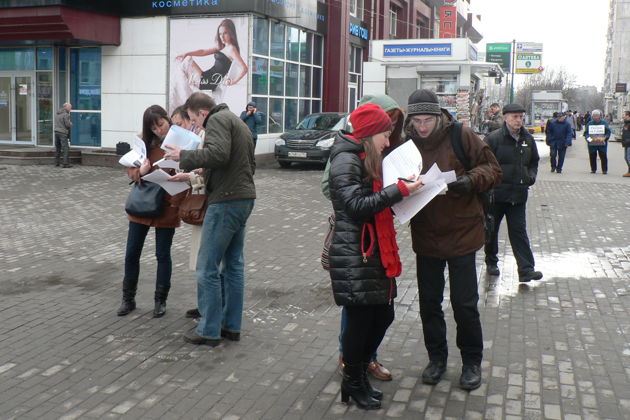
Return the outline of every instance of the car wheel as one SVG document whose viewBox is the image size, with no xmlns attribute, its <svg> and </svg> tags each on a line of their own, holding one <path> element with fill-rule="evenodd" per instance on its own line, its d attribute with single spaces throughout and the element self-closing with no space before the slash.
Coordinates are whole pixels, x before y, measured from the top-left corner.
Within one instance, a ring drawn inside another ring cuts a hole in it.
<svg viewBox="0 0 630 420">
<path fill-rule="evenodd" d="M 289 161 L 278 161 L 280 167 L 285 168 L 289 168 L 291 166 L 291 162 Z"/>
</svg>

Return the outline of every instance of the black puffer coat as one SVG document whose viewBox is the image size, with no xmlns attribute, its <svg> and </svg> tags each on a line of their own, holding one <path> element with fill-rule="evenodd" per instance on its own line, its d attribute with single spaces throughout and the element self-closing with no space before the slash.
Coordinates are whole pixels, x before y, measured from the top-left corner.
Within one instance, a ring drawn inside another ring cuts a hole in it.
<svg viewBox="0 0 630 420">
<path fill-rule="evenodd" d="M 396 185 L 389 186 L 378 192 L 373 192 L 372 181 L 365 181 L 367 174 L 364 169 L 362 160 L 358 155 L 364 151 L 363 145 L 341 133 L 336 138 L 331 151 L 331 163 L 329 183 L 332 202 L 336 219 L 335 229 L 330 248 L 330 273 L 334 297 L 337 305 L 355 305 L 388 304 L 396 297 L 396 284 L 394 279 L 387 277 L 381 261 L 374 221 L 375 214 L 402 200 L 403 196 Z"/>
<path fill-rule="evenodd" d="M 526 202 L 528 195 L 528 188 L 535 183 L 536 179 L 539 161 L 539 156 L 534 139 L 525 128 L 521 127 L 518 141 L 512 137 L 504 123 L 502 128 L 491 133 L 484 138 L 496 157 L 502 169 L 502 183 L 494 188 L 494 197 L 496 202 L 504 202 L 517 204 Z"/>
</svg>

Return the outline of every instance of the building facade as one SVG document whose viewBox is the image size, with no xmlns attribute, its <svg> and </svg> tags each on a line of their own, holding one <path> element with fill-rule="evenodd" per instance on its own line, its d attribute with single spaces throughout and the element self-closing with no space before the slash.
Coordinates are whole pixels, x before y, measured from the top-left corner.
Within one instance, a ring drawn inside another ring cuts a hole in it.
<svg viewBox="0 0 630 420">
<path fill-rule="evenodd" d="M 477 29 L 478 18 L 470 14 L 470 0 L 258 0 L 157 0 L 118 1 L 98 0 L 0 0 L 0 144 L 53 146 L 54 115 L 64 102 L 73 103 L 71 145 L 111 149 L 120 141 L 129 141 L 140 131 L 142 112 L 151 104 L 158 104 L 171 111 L 195 91 L 205 92 L 239 114 L 249 101 L 256 101 L 259 110 L 266 116 L 257 147 L 257 153 L 271 153 L 276 135 L 294 126 L 308 113 L 324 111 L 353 111 L 363 93 L 364 63 L 370 55 L 370 39 L 437 38 L 442 30 L 440 13 L 444 4 L 455 5 L 457 12 L 454 35 L 477 41 L 482 38 Z"/>
<path fill-rule="evenodd" d="M 627 47 L 630 42 L 630 0 L 610 0 L 609 19 L 609 25 L 607 36 L 604 86 L 605 104 L 605 115 L 612 114 L 613 118 L 618 121 L 622 119 L 623 111 L 628 109 L 629 100 L 628 95 L 628 84 L 630 84 L 630 52 Z"/>
</svg>

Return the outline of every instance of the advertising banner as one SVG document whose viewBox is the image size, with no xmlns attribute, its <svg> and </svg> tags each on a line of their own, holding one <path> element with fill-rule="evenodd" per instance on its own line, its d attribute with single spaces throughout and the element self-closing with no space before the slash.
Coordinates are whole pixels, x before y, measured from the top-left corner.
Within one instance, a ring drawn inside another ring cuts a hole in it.
<svg viewBox="0 0 630 420">
<path fill-rule="evenodd" d="M 516 53 L 516 63 L 515 72 L 522 74 L 529 74 L 538 73 L 543 70 L 542 65 L 542 58 L 541 54 L 527 53 Z"/>
<path fill-rule="evenodd" d="M 542 53 L 543 51 L 543 44 L 541 43 L 529 42 L 517 42 L 516 45 L 516 52 L 519 53 Z"/>
<path fill-rule="evenodd" d="M 505 72 L 511 71 L 511 43 L 491 43 L 486 45 L 486 60 L 487 62 L 499 64 Z"/>
<path fill-rule="evenodd" d="M 442 6 L 440 9 L 440 23 L 439 38 L 457 38 L 457 11 L 456 7 Z"/>
<path fill-rule="evenodd" d="M 450 56 L 452 53 L 452 44 L 423 44 L 387 44 L 383 46 L 383 57 L 404 56 Z"/>
<path fill-rule="evenodd" d="M 248 17 L 233 17 L 178 19 L 170 19 L 169 78 L 169 113 L 184 103 L 192 93 L 200 91 L 212 97 L 217 104 L 226 103 L 233 112 L 237 114 L 246 109 L 248 86 L 248 67 L 247 62 L 249 54 Z"/>
</svg>

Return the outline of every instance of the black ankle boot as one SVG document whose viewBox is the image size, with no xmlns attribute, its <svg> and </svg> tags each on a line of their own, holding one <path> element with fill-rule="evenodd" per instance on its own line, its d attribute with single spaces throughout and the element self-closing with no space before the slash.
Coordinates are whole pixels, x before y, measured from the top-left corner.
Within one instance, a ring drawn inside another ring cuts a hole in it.
<svg viewBox="0 0 630 420">
<path fill-rule="evenodd" d="M 380 401 L 383 397 L 383 393 L 380 390 L 373 388 L 369 381 L 369 379 L 367 373 L 369 362 L 365 362 L 362 364 L 363 372 L 363 377 L 364 383 L 368 391 L 370 396 L 375 399 Z"/>
<path fill-rule="evenodd" d="M 366 386 L 366 382 L 364 379 L 364 372 L 362 364 L 345 364 L 343 379 L 341 385 L 341 401 L 348 404 L 350 396 L 354 400 L 359 407 L 368 410 L 373 410 L 381 408 L 381 402 L 371 396 L 369 391 Z"/>
<path fill-rule="evenodd" d="M 166 301 L 164 300 L 156 299 L 153 314 L 153 318 L 157 318 L 161 317 L 165 315 L 166 307 Z"/>
<path fill-rule="evenodd" d="M 164 316 L 166 309 L 166 302 L 170 288 L 170 286 L 158 285 L 157 284 L 154 297 L 155 305 L 153 313 L 153 318 L 158 318 Z"/>
<path fill-rule="evenodd" d="M 117 315 L 120 316 L 124 316 L 128 314 L 136 308 L 135 298 L 134 300 L 133 298 L 129 299 L 123 298 L 122 304 L 121 305 L 117 311 Z"/>
</svg>

